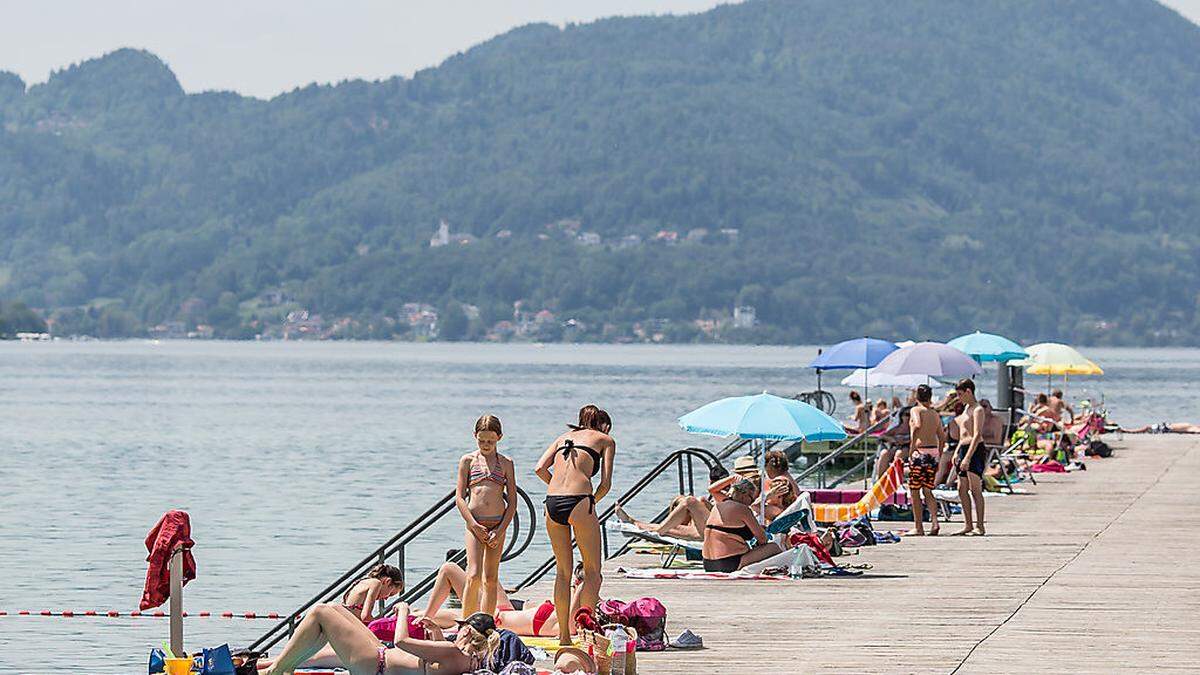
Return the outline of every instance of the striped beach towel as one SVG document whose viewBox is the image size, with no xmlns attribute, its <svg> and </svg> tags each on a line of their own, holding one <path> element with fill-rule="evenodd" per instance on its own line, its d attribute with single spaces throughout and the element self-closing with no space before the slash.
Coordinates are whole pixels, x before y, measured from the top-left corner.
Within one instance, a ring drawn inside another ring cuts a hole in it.
<svg viewBox="0 0 1200 675">
<path fill-rule="evenodd" d="M 867 514 L 874 510 L 895 494 L 902 485 L 903 479 L 903 462 L 897 458 L 888 469 L 857 502 L 850 504 L 812 504 L 813 515 L 818 522 L 831 523 L 851 520 Z"/>
</svg>

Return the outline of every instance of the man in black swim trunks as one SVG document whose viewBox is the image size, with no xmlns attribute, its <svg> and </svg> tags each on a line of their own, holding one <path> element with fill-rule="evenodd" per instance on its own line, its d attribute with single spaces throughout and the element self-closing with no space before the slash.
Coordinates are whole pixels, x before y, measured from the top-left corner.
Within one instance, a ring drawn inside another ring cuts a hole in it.
<svg viewBox="0 0 1200 675">
<path fill-rule="evenodd" d="M 984 432 L 988 414 L 975 397 L 975 383 L 967 377 L 958 382 L 955 389 L 961 402 L 965 405 L 964 412 L 957 419 L 960 432 L 959 446 L 955 458 L 958 480 L 958 489 L 964 520 L 964 528 L 954 535 L 980 536 L 985 535 L 982 478 L 988 457 L 988 450 L 984 441 Z"/>
</svg>

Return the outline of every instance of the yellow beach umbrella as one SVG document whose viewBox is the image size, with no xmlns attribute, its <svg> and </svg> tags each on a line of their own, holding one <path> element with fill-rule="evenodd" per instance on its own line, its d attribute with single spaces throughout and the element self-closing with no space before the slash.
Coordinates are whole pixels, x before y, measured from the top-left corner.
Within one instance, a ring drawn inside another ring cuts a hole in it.
<svg viewBox="0 0 1200 675">
<path fill-rule="evenodd" d="M 1029 356 L 1024 359 L 1010 362 L 1010 364 L 1024 366 L 1030 374 L 1044 375 L 1102 375 L 1103 371 L 1099 366 L 1082 355 L 1079 351 L 1065 344 L 1048 342 L 1034 345 L 1026 348 Z"/>
<path fill-rule="evenodd" d="M 1010 365 L 1024 366 L 1030 374 L 1047 375 L 1049 388 L 1049 378 L 1054 375 L 1095 375 L 1103 375 L 1103 370 L 1096 364 L 1068 345 L 1047 342 L 1025 348 L 1029 355 L 1026 359 L 1011 361 Z"/>
</svg>

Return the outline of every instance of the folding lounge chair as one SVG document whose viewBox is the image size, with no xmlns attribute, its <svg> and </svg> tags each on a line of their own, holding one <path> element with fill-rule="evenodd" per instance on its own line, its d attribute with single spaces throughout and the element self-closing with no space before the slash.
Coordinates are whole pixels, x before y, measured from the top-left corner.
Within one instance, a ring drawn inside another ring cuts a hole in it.
<svg viewBox="0 0 1200 675">
<path fill-rule="evenodd" d="M 695 558 L 702 557 L 701 542 L 686 540 L 681 539 L 643 530 L 631 523 L 617 522 L 604 523 L 609 530 L 619 532 L 629 537 L 643 540 L 652 543 L 669 547 L 669 550 L 662 564 L 662 569 L 668 569 L 681 552 L 686 556 L 690 554 Z"/>
</svg>

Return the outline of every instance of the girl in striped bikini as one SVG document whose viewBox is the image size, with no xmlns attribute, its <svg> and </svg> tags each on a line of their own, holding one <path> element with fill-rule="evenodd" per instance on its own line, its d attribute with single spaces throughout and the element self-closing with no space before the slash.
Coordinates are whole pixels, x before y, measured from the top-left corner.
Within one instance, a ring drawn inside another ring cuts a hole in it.
<svg viewBox="0 0 1200 675">
<path fill-rule="evenodd" d="M 456 493 L 456 504 L 466 524 L 465 548 L 467 556 L 467 579 L 462 601 L 464 617 L 479 611 L 494 615 L 499 584 L 498 573 L 506 529 L 515 515 L 517 497 L 513 461 L 498 452 L 498 443 L 502 437 L 501 421 L 493 415 L 484 415 L 477 420 L 475 427 L 477 450 L 464 455 L 459 462 Z"/>
</svg>

